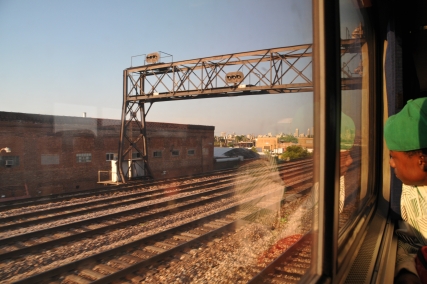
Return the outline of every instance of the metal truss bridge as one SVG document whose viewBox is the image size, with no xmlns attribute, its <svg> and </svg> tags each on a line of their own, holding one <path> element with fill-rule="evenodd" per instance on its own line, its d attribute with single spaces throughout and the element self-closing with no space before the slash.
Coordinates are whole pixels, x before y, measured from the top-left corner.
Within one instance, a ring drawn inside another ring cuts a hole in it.
<svg viewBox="0 0 427 284">
<path fill-rule="evenodd" d="M 125 69 L 123 73 L 123 102 L 118 160 L 118 171 L 122 182 L 139 177 L 151 177 L 148 161 L 145 118 L 154 102 L 208 98 L 270 94 L 275 94 L 305 92 L 312 92 L 313 88 L 312 75 L 312 44 L 283 47 L 208 57 L 182 61 L 165 63 L 160 61 L 168 57 L 159 52 L 146 55 L 144 65 Z M 347 57 L 348 62 L 343 62 L 342 71 L 342 89 L 360 89 L 361 83 L 361 47 L 364 42 L 362 38 L 342 40 L 341 47 L 343 58 Z M 357 67 L 352 71 L 350 66 Z M 146 104 L 150 105 L 146 111 Z"/>
</svg>

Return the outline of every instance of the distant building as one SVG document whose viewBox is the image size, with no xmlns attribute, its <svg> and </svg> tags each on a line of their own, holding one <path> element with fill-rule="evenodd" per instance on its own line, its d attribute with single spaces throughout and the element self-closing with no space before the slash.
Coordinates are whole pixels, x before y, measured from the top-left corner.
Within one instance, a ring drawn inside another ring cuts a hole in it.
<svg viewBox="0 0 427 284">
<path fill-rule="evenodd" d="M 246 142 L 240 141 L 242 142 L 238 142 L 237 144 L 239 148 L 249 148 L 254 146 L 254 142 L 252 141 L 244 141 Z"/>
<path fill-rule="evenodd" d="M 276 137 L 259 137 L 256 142 L 256 147 L 258 148 L 262 148 L 263 151 L 272 151 L 278 147 L 278 138 Z"/>
<path fill-rule="evenodd" d="M 300 137 L 299 139 L 298 137 L 298 145 L 302 146 L 304 148 L 309 149 L 313 149 L 313 138 L 304 137 Z"/>
</svg>

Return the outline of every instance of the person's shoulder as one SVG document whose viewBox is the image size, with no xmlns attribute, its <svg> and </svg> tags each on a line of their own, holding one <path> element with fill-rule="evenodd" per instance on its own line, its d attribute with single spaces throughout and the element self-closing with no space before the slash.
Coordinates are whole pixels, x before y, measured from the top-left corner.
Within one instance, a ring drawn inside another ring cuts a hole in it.
<svg viewBox="0 0 427 284">
<path fill-rule="evenodd" d="M 405 193 L 405 194 L 409 194 L 414 193 L 415 190 L 416 192 L 417 187 L 415 186 L 410 185 L 402 184 L 402 194 Z"/>
<path fill-rule="evenodd" d="M 420 191 L 427 192 L 427 185 L 423 185 L 425 186 L 417 186 L 417 187 Z"/>
<path fill-rule="evenodd" d="M 419 194 L 416 186 L 406 185 L 407 184 L 402 184 L 402 190 L 401 197 L 401 201 L 406 199 L 407 200 L 415 198 L 417 198 L 418 194 Z M 426 192 L 427 194 L 427 191 Z"/>
</svg>

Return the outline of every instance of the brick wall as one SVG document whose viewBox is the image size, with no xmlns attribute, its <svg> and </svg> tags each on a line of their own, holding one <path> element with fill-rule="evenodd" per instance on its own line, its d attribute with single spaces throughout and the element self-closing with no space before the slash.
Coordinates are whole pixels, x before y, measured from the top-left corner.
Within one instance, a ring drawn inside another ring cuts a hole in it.
<svg viewBox="0 0 427 284">
<path fill-rule="evenodd" d="M 167 125 L 163 124 L 152 125 L 152 123 L 147 123 L 147 135 L 148 159 L 151 172 L 155 178 L 166 178 L 183 175 L 190 175 L 213 170 L 213 154 L 214 128 L 209 126 L 181 125 L 175 125 L 171 124 Z M 154 152 L 160 152 L 162 157 L 154 157 Z"/>
<path fill-rule="evenodd" d="M 111 171 L 111 162 L 106 160 L 106 153 L 118 154 L 120 121 L 116 120 L 14 113 L 0 112 L 0 148 L 7 147 L 11 148 L 11 153 L 0 152 L 0 196 L 10 197 L 22 195 L 27 192 L 32 196 L 66 192 L 101 187 L 98 183 L 98 171 Z M 154 178 L 167 178 L 195 174 L 213 170 L 213 151 L 214 127 L 210 126 L 187 125 L 147 122 L 147 138 L 148 162 Z M 15 160 L 14 166 L 5 166 L 5 160 Z M 153 157 L 153 151 L 162 152 L 161 157 Z M 172 151 L 179 151 L 178 156 L 172 155 Z"/>
</svg>

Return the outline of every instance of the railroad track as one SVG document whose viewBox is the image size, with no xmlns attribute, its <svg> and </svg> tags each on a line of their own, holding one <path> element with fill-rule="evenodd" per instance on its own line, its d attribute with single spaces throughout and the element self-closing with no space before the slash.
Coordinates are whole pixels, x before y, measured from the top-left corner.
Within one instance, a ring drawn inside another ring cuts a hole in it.
<svg viewBox="0 0 427 284">
<path fill-rule="evenodd" d="M 51 195 L 52 196 L 38 197 L 29 199 L 0 202 L 0 219 L 8 216 L 21 214 L 25 209 L 26 213 L 36 211 L 46 211 L 46 205 L 50 208 L 60 208 L 61 210 L 65 207 L 79 206 L 75 203 L 101 202 L 104 202 L 109 199 L 129 198 L 134 194 L 138 194 L 143 190 L 145 191 L 155 189 L 179 188 L 188 184 L 197 184 L 197 181 L 204 182 L 211 180 L 213 181 L 225 178 L 235 178 L 242 171 L 230 170 L 206 174 L 195 177 L 188 177 L 148 182 L 146 181 L 139 182 L 135 181 L 130 184 L 115 186 L 82 192 Z M 291 171 L 295 171 L 299 168 L 312 164 L 312 160 L 303 160 L 278 166 L 277 169 L 281 174 Z M 249 166 L 244 167 L 246 171 L 252 171 L 255 167 Z M 5 218 L 3 221 L 7 221 Z"/>
<path fill-rule="evenodd" d="M 226 188 L 242 182 L 243 178 L 238 178 L 234 177 L 234 179 L 225 177 L 227 178 L 218 178 L 207 181 L 198 182 L 190 185 L 185 185 L 140 192 L 131 194 L 124 197 L 112 197 L 112 198 L 77 204 L 32 212 L 0 218 L 0 247 L 1 245 L 1 240 L 6 235 L 10 236 L 14 235 L 14 231 L 20 232 L 16 228 L 27 228 L 31 226 L 47 223 L 57 220 L 61 220 L 61 224 L 66 223 L 69 217 L 78 216 L 80 220 L 85 214 L 89 214 L 95 212 L 102 216 L 103 210 L 109 209 L 113 206 L 117 208 L 122 208 L 121 211 L 126 211 L 126 207 L 144 206 L 146 202 L 156 200 L 167 200 L 178 199 L 182 200 L 183 196 L 193 196 L 199 193 L 208 192 L 207 188 L 224 186 Z M 294 170 L 280 173 L 281 176 L 286 176 L 287 181 L 302 173 L 301 170 Z"/>
<path fill-rule="evenodd" d="M 33 246 L 26 247 L 22 248 L 18 248 L 17 250 L 13 250 L 9 251 L 6 249 L 3 250 L 3 257 L 11 257 L 14 255 L 20 255 L 31 252 L 32 251 L 36 251 L 39 249 L 45 249 L 47 244 L 49 244 L 51 248 L 52 247 L 61 246 L 61 243 L 66 243 L 73 239 L 80 238 L 89 238 L 90 236 L 107 234 L 109 231 L 116 230 L 114 226 L 118 225 L 117 226 L 117 228 L 125 226 L 134 226 L 131 224 L 142 224 L 148 220 L 142 219 L 131 219 L 133 218 L 124 221 L 122 219 L 121 222 L 117 222 L 116 224 L 111 224 L 104 226 L 100 227 L 102 228 L 90 229 L 90 227 L 88 231 L 89 224 L 84 225 L 82 225 L 86 227 L 81 232 L 60 238 L 59 237 L 59 241 L 55 240 L 52 240 L 52 236 L 56 234 L 51 232 L 38 233 L 40 232 L 34 232 L 34 235 L 27 235 L 26 237 L 18 236 L 18 238 L 20 237 L 30 239 L 30 242 L 37 243 L 38 241 L 34 239 L 37 234 L 37 238 L 44 239 L 42 242 Z M 180 211 L 185 210 L 202 206 L 202 204 L 214 204 L 215 200 L 216 197 L 218 201 L 223 200 L 229 198 L 234 195 L 236 195 L 236 189 L 234 189 L 234 193 L 231 188 L 227 188 L 227 186 L 224 186 L 220 189 L 225 193 L 221 193 L 221 195 L 215 197 L 211 195 L 212 193 L 198 196 L 203 200 L 194 201 L 198 198 L 193 196 L 189 197 L 184 197 L 181 199 L 186 199 L 184 200 L 189 201 L 192 197 L 194 202 L 190 202 L 190 204 L 184 204 L 182 203 L 179 207 L 168 209 L 169 211 L 157 212 L 153 214 L 158 214 L 158 217 L 153 217 L 155 216 L 148 214 L 144 217 L 147 218 L 152 218 L 154 219 L 159 218 L 166 215 L 170 215 L 177 211 L 182 210 Z M 285 195 L 285 199 L 288 203 L 297 199 L 302 195 L 299 193 L 293 193 L 290 189 Z M 287 175 L 283 173 L 279 174 L 282 175 L 282 174 L 289 180 L 294 177 L 292 171 L 288 170 Z M 217 217 L 216 221 L 217 225 L 221 223 L 222 218 L 226 219 L 230 219 L 231 217 L 224 216 L 222 217 Z M 8 240 L 8 243 L 18 243 L 23 241 L 16 241 L 19 239 L 13 239 L 13 238 Z M 146 267 L 148 262 L 144 262 L 142 265 L 140 261 L 136 263 L 140 263 L 141 267 Z M 311 182 L 311 177 L 302 182 L 306 184 Z M 33 283 L 34 279 L 32 278 L 28 278 L 30 282 L 22 282 L 25 283 Z M 297 181 L 293 185 L 294 188 L 298 188 L 299 185 Z M 267 177 L 266 172 L 260 172 L 261 175 L 264 175 L 264 178 Z M 164 207 L 167 203 L 169 201 L 164 201 L 163 205 L 158 206 L 160 207 Z M 55 276 L 59 279 L 62 277 L 64 278 L 60 281 L 65 281 L 65 280 L 64 276 Z M 72 278 L 77 275 L 75 275 L 68 278 L 67 277 L 67 281 L 72 281 L 71 278 Z M 84 276 L 87 277 L 96 277 L 94 276 L 93 275 L 97 275 L 95 272 L 91 274 L 94 274 L 91 276 Z M 235 220 L 242 220 L 242 216 L 237 216 L 239 217 Z M 52 276 L 42 275 L 41 278 L 42 279 L 45 277 L 50 277 Z M 261 176 L 253 175 L 253 178 L 258 178 Z M 239 204 L 241 205 L 235 205 L 241 208 L 245 205 Z M 92 222 L 101 222 L 98 220 L 92 220 Z M 116 270 L 120 267 L 120 266 L 121 265 L 117 264 Z M 120 272 L 120 273 L 124 274 L 123 273 L 127 275 L 128 272 Z M 245 181 L 240 179 L 241 183 L 245 183 Z M 165 232 L 161 232 L 158 234 L 166 234 Z M 299 170 L 301 171 L 301 165 L 299 165 Z M 131 259 L 133 257 L 126 257 L 127 259 Z M 243 218 L 249 220 L 247 216 Z M 58 275 L 58 271 L 53 274 Z M 242 189 L 241 189 L 243 193 L 246 190 Z M 251 183 L 250 181 L 246 181 L 246 183 Z M 237 225 L 235 224 L 231 226 L 234 227 Z M 118 216 L 114 216 L 114 218 L 120 217 Z M 145 218 L 141 216 L 137 218 Z M 178 250 L 182 251 L 182 247 Z M 107 281 L 102 277 L 103 281 Z M 234 187 L 236 187 L 236 184 L 233 184 Z M 167 248 L 167 245 L 166 248 L 164 246 L 163 250 Z M 82 274 L 87 273 L 85 272 L 81 272 Z M 218 188 L 217 194 L 220 190 Z M 120 263 L 116 261 L 112 262 L 118 263 Z M 108 276 L 111 277 L 117 277 L 115 276 Z M 309 171 L 313 172 L 312 171 L 311 168 Z M 184 207 L 188 205 L 188 208 Z M 221 212 L 220 212 L 216 214 L 221 214 Z M 109 217 L 113 220 L 113 217 Z M 60 233 L 56 233 L 59 235 L 61 235 Z M 170 255 L 173 252 L 169 252 Z M 108 273 L 105 270 L 104 273 Z M 259 216 L 259 212 L 254 215 L 258 214 Z M 255 197 L 251 196 L 253 197 L 251 198 L 257 198 Z M 4 277 L 3 279 L 8 279 Z M 142 276 L 137 276 L 140 277 L 144 277 Z M 21 280 L 24 281 L 28 281 L 26 280 Z M 254 214 L 253 212 L 250 214 Z M 37 249 L 37 245 L 39 246 Z M 98 273 L 102 273 L 98 271 Z M 122 277 L 121 275 L 119 278 Z M 242 174 L 242 172 L 239 173 Z M 75 223 L 74 226 L 76 226 Z M 247 184 L 246 187 L 247 189 Z M 244 185 L 243 188 L 245 187 Z M 228 190 L 229 192 L 226 191 Z M 259 198 L 261 197 L 256 197 Z M 232 209 L 235 210 L 237 209 Z M 243 221 L 238 221 L 241 222 Z M 248 222 L 244 223 L 245 224 Z M 187 238 L 189 237 L 188 235 Z M 24 250 L 19 250 L 22 249 Z M 121 271 L 123 270 L 118 270 Z M 108 279 L 110 278 L 105 278 Z M 79 282 L 74 282 L 77 283 Z M 104 283 L 106 282 L 101 282 Z M 301 176 L 301 172 L 300 173 Z"/>
<path fill-rule="evenodd" d="M 184 260 L 196 254 L 195 247 L 199 248 L 205 243 L 213 243 L 225 233 L 238 230 L 249 222 L 257 217 L 275 204 L 278 200 L 268 201 L 268 194 L 254 199 L 260 198 L 267 199 L 261 204 L 255 200 L 249 201 L 185 224 L 164 231 L 114 249 L 97 254 L 25 279 L 16 283 L 36 283 L 42 280 L 57 281 L 61 283 L 108 283 L 122 278 L 132 281 L 143 281 L 149 275 L 150 267 L 173 256 L 175 259 Z M 277 189 L 271 192 L 273 197 L 277 194 Z M 281 201 L 286 202 L 290 195 Z"/>
<path fill-rule="evenodd" d="M 74 239 L 78 237 L 82 238 L 95 234 L 100 234 L 113 229 L 138 223 L 144 222 L 172 214 L 177 211 L 181 211 L 202 206 L 226 198 L 236 197 L 237 192 L 233 189 L 234 185 L 227 185 L 208 190 L 189 196 L 174 199 L 175 204 L 170 205 L 170 201 L 165 201 L 146 206 L 136 206 L 135 208 L 119 212 L 105 216 L 96 217 L 67 224 L 51 227 L 45 229 L 4 238 L 0 240 L 0 257 L 7 258 L 17 254 L 20 255 L 35 249 L 37 247 L 41 249 L 45 249 L 49 246 L 54 246 Z"/>
</svg>

